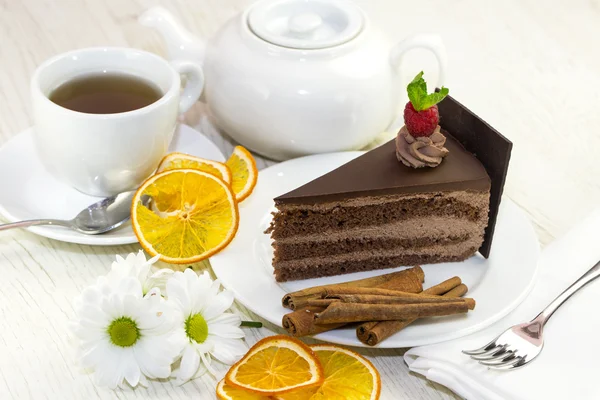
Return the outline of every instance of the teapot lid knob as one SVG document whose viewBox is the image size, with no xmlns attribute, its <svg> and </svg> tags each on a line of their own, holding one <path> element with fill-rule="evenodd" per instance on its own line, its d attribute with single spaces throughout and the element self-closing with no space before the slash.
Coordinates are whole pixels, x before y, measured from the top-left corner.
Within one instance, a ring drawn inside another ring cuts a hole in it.
<svg viewBox="0 0 600 400">
<path fill-rule="evenodd" d="M 283 47 L 299 49 L 320 49 L 336 46 L 347 42 L 355 38 L 362 30 L 365 23 L 365 16 L 358 6 L 346 0 L 264 0 L 256 3 L 247 13 L 247 23 L 253 33 L 265 41 Z"/>
<path fill-rule="evenodd" d="M 289 21 L 289 31 L 299 34 L 306 34 L 315 31 L 318 27 L 322 25 L 322 18 L 319 14 L 313 13 L 305 13 L 292 16 Z"/>
</svg>

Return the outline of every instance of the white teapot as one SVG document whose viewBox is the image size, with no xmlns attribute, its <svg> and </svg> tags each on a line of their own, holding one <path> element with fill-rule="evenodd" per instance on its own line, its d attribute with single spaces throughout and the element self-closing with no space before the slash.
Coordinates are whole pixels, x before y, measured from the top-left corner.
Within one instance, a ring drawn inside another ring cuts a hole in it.
<svg viewBox="0 0 600 400">
<path fill-rule="evenodd" d="M 358 149 L 366 145 L 387 128 L 401 111 L 405 88 L 401 81 L 400 65 L 403 54 L 412 48 L 425 48 L 434 53 L 439 64 L 440 85 L 446 70 L 445 50 L 438 36 L 426 35 L 412 36 L 394 45 L 372 25 L 363 11 L 351 2 L 339 0 L 260 0 L 227 22 L 206 44 L 189 33 L 164 8 L 156 7 L 145 12 L 140 18 L 141 24 L 158 29 L 166 41 L 170 58 L 196 61 L 202 65 L 205 78 L 204 96 L 219 127 L 247 148 L 270 158 L 281 160 L 309 154 Z"/>
</svg>

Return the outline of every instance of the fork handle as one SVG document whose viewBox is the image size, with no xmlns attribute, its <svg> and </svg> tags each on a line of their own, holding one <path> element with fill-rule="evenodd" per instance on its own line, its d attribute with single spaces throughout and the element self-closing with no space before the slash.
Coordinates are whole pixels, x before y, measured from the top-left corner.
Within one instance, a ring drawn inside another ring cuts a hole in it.
<svg viewBox="0 0 600 400">
<path fill-rule="evenodd" d="M 595 265 L 564 291 L 551 302 L 533 321 L 539 321 L 543 327 L 546 323 L 557 309 L 564 303 L 576 292 L 587 284 L 600 276 L 600 261 Z"/>
</svg>

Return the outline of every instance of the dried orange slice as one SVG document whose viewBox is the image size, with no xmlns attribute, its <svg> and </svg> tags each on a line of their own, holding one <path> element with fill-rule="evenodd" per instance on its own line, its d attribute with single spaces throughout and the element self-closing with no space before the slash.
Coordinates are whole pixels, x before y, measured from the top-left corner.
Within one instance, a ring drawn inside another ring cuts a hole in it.
<svg viewBox="0 0 600 400">
<path fill-rule="evenodd" d="M 225 164 L 228 166 L 232 174 L 232 188 L 236 196 L 238 202 L 242 201 L 250 195 L 256 185 L 258 174 L 255 161 L 250 152 L 241 146 L 236 146 L 232 154 Z"/>
<path fill-rule="evenodd" d="M 266 396 L 285 393 L 290 391 L 321 384 L 323 380 L 323 370 L 315 354 L 308 346 L 296 339 L 282 335 L 278 335 L 265 338 L 256 343 L 241 360 L 232 366 L 225 377 L 225 382 L 234 387 Z"/>
<path fill-rule="evenodd" d="M 167 170 L 149 178 L 137 191 L 133 199 L 131 212 L 133 229 L 142 247 L 152 256 L 159 255 L 161 260 L 168 263 L 183 264 L 198 262 L 207 258 L 224 248 L 234 237 L 238 227 L 239 219 L 237 203 L 230 186 L 222 180 L 207 172 L 190 169 Z M 147 205 L 147 196 L 149 196 L 151 204 Z"/>
<path fill-rule="evenodd" d="M 268 400 L 272 398 L 258 394 L 241 389 L 233 387 L 225 383 L 225 378 L 217 384 L 216 390 L 217 398 L 221 400 Z"/>
<path fill-rule="evenodd" d="M 161 161 L 157 169 L 157 173 L 174 169 L 193 169 L 208 172 L 220 178 L 230 185 L 232 178 L 232 174 L 228 167 L 223 163 L 194 156 L 183 153 L 174 152 L 166 155 Z"/>
<path fill-rule="evenodd" d="M 320 387 L 305 388 L 279 396 L 276 400 L 374 400 L 379 399 L 381 388 L 380 375 L 371 362 L 353 351 L 334 345 L 311 345 L 324 369 L 325 378 Z"/>
</svg>

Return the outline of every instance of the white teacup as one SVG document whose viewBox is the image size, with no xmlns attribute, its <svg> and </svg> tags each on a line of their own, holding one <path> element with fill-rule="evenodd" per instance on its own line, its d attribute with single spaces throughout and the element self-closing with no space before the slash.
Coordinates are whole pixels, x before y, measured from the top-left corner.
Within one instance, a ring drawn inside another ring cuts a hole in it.
<svg viewBox="0 0 600 400">
<path fill-rule="evenodd" d="M 36 144 L 41 160 L 53 175 L 84 193 L 97 196 L 108 196 L 135 188 L 153 173 L 159 161 L 166 153 L 174 132 L 179 114 L 189 109 L 201 94 L 204 81 L 201 69 L 195 63 L 184 61 L 169 62 L 156 55 L 140 50 L 125 48 L 103 47 L 77 50 L 52 57 L 37 68 L 31 82 L 35 127 Z M 163 94 L 161 98 L 148 106 L 132 111 L 110 114 L 91 114 L 78 112 L 59 106 L 49 99 L 49 95 L 60 85 L 80 76 L 99 73 L 125 73 L 142 78 L 155 84 Z M 186 77 L 185 87 L 181 90 L 181 74 Z"/>
</svg>

